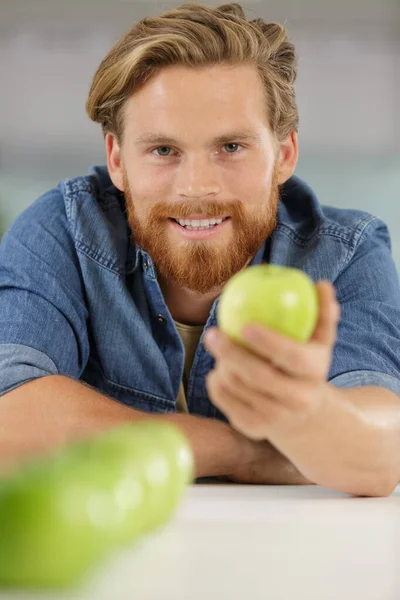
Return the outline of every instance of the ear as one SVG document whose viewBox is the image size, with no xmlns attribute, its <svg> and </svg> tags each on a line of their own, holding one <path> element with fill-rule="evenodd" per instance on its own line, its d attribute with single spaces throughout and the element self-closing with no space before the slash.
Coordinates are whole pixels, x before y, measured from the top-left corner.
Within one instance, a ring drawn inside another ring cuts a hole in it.
<svg viewBox="0 0 400 600">
<path fill-rule="evenodd" d="M 296 166 L 298 158 L 298 139 L 297 132 L 293 131 L 284 142 L 278 143 L 278 154 L 277 161 L 278 181 L 279 185 L 285 183 L 292 175 Z"/>
<path fill-rule="evenodd" d="M 107 158 L 107 165 L 109 174 L 111 179 L 113 183 L 120 191 L 124 191 L 122 162 L 121 155 L 121 150 L 115 134 L 107 133 L 105 139 L 105 146 Z"/>
</svg>

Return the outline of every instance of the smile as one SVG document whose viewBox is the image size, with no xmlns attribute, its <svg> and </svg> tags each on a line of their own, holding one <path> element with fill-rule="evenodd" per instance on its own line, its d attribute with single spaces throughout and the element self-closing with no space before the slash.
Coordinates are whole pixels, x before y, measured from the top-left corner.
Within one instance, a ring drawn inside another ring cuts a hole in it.
<svg viewBox="0 0 400 600">
<path fill-rule="evenodd" d="M 203 239 L 214 235 L 225 229 L 230 220 L 230 217 L 220 217 L 222 218 L 200 219 L 178 219 L 170 218 L 169 220 L 174 228 L 176 230 L 186 237 L 193 239 Z"/>
<path fill-rule="evenodd" d="M 221 224 L 224 220 L 229 217 L 220 217 L 222 218 L 200 219 L 172 219 L 176 222 L 182 227 L 190 230 L 199 229 L 208 229 L 216 226 Z"/>
</svg>

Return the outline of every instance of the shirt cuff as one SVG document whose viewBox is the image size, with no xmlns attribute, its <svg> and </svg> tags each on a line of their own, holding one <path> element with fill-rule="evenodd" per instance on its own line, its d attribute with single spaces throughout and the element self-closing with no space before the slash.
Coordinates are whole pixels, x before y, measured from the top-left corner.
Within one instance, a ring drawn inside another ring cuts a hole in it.
<svg viewBox="0 0 400 600">
<path fill-rule="evenodd" d="M 361 370 L 357 371 L 347 372 L 334 377 L 328 382 L 339 387 L 350 388 L 362 386 L 376 386 L 388 389 L 399 395 L 400 395 L 400 379 L 396 378 L 393 376 L 385 373 L 365 370 Z"/>
<path fill-rule="evenodd" d="M 31 347 L 19 344 L 0 344 L 0 396 L 8 392 L 22 384 L 34 379 L 45 376 L 58 374 L 58 370 L 54 362 L 45 354 Z"/>
</svg>

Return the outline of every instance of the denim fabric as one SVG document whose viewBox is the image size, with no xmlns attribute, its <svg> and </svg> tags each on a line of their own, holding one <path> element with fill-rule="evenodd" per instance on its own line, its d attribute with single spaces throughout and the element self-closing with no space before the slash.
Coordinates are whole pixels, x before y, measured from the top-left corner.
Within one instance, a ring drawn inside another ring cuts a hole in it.
<svg viewBox="0 0 400 600">
<path fill-rule="evenodd" d="M 137 409 L 156 412 L 174 412 L 184 366 L 184 347 L 162 295 L 151 257 L 134 243 L 125 215 L 124 196 L 113 186 L 105 166 L 94 166 L 87 175 L 63 181 L 36 201 L 18 217 L 4 237 L 0 247 L 0 395 L 27 381 L 50 374 L 60 374 L 84 381 L 106 395 Z M 380 219 L 364 212 L 321 205 L 305 182 L 294 175 L 282 188 L 277 225 L 270 239 L 262 245 L 252 264 L 266 262 L 300 268 L 315 280 L 328 279 L 334 284 L 342 312 L 329 378 L 337 386 L 378 385 L 400 393 L 400 285 L 391 253 L 388 229 Z M 204 348 L 201 337 L 193 362 L 187 390 L 189 412 L 209 417 L 224 418 L 208 399 L 204 378 L 215 362 Z M 203 332 L 216 324 L 217 297 Z"/>
</svg>

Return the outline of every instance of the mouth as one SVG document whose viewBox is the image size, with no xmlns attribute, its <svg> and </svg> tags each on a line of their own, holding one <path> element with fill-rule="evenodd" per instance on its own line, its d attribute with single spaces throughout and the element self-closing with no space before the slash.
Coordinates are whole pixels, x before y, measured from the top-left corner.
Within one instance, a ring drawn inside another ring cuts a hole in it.
<svg viewBox="0 0 400 600">
<path fill-rule="evenodd" d="M 231 220 L 231 217 L 228 216 L 224 217 L 219 217 L 203 219 L 181 219 L 169 218 L 169 221 L 172 227 L 183 239 L 190 240 L 210 240 L 217 236 L 227 228 L 229 229 L 229 224 Z"/>
<path fill-rule="evenodd" d="M 229 216 L 220 216 L 222 217 L 206 218 L 185 218 L 187 219 L 170 218 L 170 220 L 174 222 L 179 226 L 188 231 L 204 231 L 216 228 L 230 218 Z"/>
</svg>

